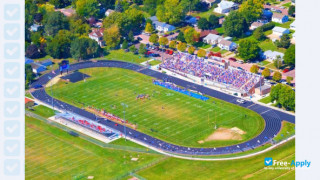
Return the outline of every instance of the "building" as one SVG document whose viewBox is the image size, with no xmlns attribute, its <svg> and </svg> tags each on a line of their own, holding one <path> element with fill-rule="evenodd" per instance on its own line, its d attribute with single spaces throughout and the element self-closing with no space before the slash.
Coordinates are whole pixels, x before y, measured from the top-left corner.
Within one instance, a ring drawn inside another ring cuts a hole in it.
<svg viewBox="0 0 320 180">
<path fill-rule="evenodd" d="M 260 95 L 265 95 L 269 93 L 270 93 L 271 89 L 271 86 L 266 85 L 262 85 L 260 88 L 260 86 L 256 88 L 255 89 L 255 94 Z"/>
<path fill-rule="evenodd" d="M 236 43 L 234 43 L 234 42 L 223 39 L 220 41 L 219 40 L 218 47 L 220 47 L 222 49 L 226 50 L 231 51 L 235 50 L 237 47 Z"/>
<path fill-rule="evenodd" d="M 160 32 L 164 32 L 164 33 L 172 31 L 176 29 L 175 26 L 173 26 L 169 24 L 161 22 L 159 22 L 156 16 L 153 16 L 149 18 L 152 22 L 153 25 L 156 30 Z"/>
<path fill-rule="evenodd" d="M 25 57 L 25 64 L 30 64 L 34 62 L 32 59 Z"/>
<path fill-rule="evenodd" d="M 114 10 L 110 9 L 109 9 L 105 12 L 105 16 L 107 16 L 107 17 L 113 13 L 114 12 L 116 12 Z"/>
<path fill-rule="evenodd" d="M 25 108 L 29 108 L 33 107 L 35 103 L 34 102 L 34 101 L 26 97 L 25 98 Z"/>
<path fill-rule="evenodd" d="M 192 16 L 186 16 L 185 18 L 185 22 L 192 25 L 196 25 L 197 23 L 197 18 Z"/>
<path fill-rule="evenodd" d="M 37 24 L 32 24 L 34 25 L 31 25 L 29 30 L 32 32 L 37 32 L 40 28 L 41 26 Z"/>
<path fill-rule="evenodd" d="M 296 30 L 296 23 L 295 22 L 297 21 L 293 21 L 290 25 L 290 29 L 292 30 Z"/>
<path fill-rule="evenodd" d="M 66 9 L 62 8 L 64 9 L 58 9 L 54 11 L 59 11 L 66 16 L 69 17 L 75 14 L 76 13 L 74 9 L 70 8 Z"/>
<path fill-rule="evenodd" d="M 200 41 L 203 41 L 204 38 L 210 34 L 220 35 L 219 34 L 217 30 L 203 30 L 201 31 L 200 29 Z"/>
<path fill-rule="evenodd" d="M 214 12 L 218 13 L 223 14 L 229 13 L 230 11 L 238 9 L 239 5 L 238 4 L 231 1 L 227 1 L 223 0 L 218 4 L 218 7 L 214 9 Z"/>
<path fill-rule="evenodd" d="M 280 56 L 282 62 L 283 60 L 283 58 L 284 54 L 280 52 L 268 50 L 269 51 L 265 51 L 263 54 L 263 58 L 266 59 L 273 61 L 273 60 L 277 59 L 278 56 Z"/>
<path fill-rule="evenodd" d="M 276 36 L 280 37 L 285 34 L 289 34 L 290 33 L 289 29 L 284 28 L 276 26 L 277 27 L 275 27 L 272 29 L 273 33 L 273 35 L 277 35 Z"/>
<path fill-rule="evenodd" d="M 46 67 L 53 65 L 53 61 L 52 63 L 51 59 L 48 59 L 44 60 L 38 63 Z"/>
<path fill-rule="evenodd" d="M 38 63 L 30 63 L 30 64 L 32 68 L 33 73 L 38 74 L 42 72 L 47 70 L 46 67 Z"/>
<path fill-rule="evenodd" d="M 212 33 L 208 34 L 204 39 L 203 37 L 203 42 L 214 46 L 219 45 L 217 44 L 221 41 L 220 40 L 224 39 L 220 36 L 215 34 L 210 34 Z"/>
<path fill-rule="evenodd" d="M 216 1 L 217 0 L 201 0 L 201 2 L 203 2 L 207 4 L 208 4 L 209 7 L 212 7 L 213 5 Z"/>
<path fill-rule="evenodd" d="M 93 28 L 91 33 L 89 33 L 89 38 L 94 40 L 100 45 L 98 46 L 103 46 L 105 45 L 105 41 L 103 39 L 104 28 L 98 28 L 100 29 L 94 28 Z"/>
<path fill-rule="evenodd" d="M 252 30 L 254 30 L 258 28 L 259 27 L 263 26 L 265 24 L 261 22 L 253 22 L 250 27 L 249 29 Z"/>
<path fill-rule="evenodd" d="M 286 15 L 278 13 L 273 13 L 272 20 L 274 22 L 281 23 L 282 24 L 289 21 L 289 17 Z"/>
</svg>

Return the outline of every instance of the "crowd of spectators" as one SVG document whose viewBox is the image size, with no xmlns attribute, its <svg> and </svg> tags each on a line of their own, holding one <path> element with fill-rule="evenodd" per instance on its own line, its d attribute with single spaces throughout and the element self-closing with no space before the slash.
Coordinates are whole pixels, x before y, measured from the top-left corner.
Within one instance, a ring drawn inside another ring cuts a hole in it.
<svg viewBox="0 0 320 180">
<path fill-rule="evenodd" d="M 165 59 L 163 63 L 159 66 L 162 68 L 167 69 L 181 75 L 192 75 L 197 77 L 204 78 L 211 81 L 221 83 L 230 87 L 241 90 L 247 92 L 259 82 L 259 76 L 246 71 L 230 67 L 226 69 L 225 66 L 210 62 L 209 64 L 204 58 L 200 58 L 194 55 L 183 53 L 178 53 L 178 54 L 170 58 Z"/>
</svg>

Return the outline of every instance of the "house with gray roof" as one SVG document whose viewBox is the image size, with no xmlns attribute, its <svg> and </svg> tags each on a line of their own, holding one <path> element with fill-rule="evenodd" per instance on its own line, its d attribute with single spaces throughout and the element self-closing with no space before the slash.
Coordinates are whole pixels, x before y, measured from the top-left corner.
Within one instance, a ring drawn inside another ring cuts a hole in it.
<svg viewBox="0 0 320 180">
<path fill-rule="evenodd" d="M 220 42 L 219 41 L 223 39 L 221 36 L 214 34 L 209 33 L 204 39 L 203 37 L 203 42 L 211 45 L 216 45 Z"/>
<path fill-rule="evenodd" d="M 239 5 L 238 4 L 231 1 L 227 1 L 223 0 L 218 4 L 218 7 L 214 9 L 214 12 L 218 13 L 223 14 L 229 13 L 230 11 L 238 9 Z"/>
<path fill-rule="evenodd" d="M 274 60 L 278 58 L 276 57 L 280 56 L 281 61 L 283 61 L 283 58 L 284 54 L 280 52 L 268 50 L 269 51 L 265 51 L 263 54 L 263 58 L 266 59 L 268 59 L 273 61 Z"/>
<path fill-rule="evenodd" d="M 46 67 L 38 63 L 30 63 L 30 64 L 32 68 L 33 73 L 38 74 L 42 72 L 47 70 Z"/>
<path fill-rule="evenodd" d="M 276 28 L 275 26 L 272 30 L 274 35 L 278 35 L 276 36 L 281 37 L 283 36 L 281 35 L 288 34 L 290 33 L 289 29 L 284 28 L 276 26 Z"/>
<path fill-rule="evenodd" d="M 219 41 L 218 46 L 219 47 L 222 49 L 226 50 L 231 51 L 235 50 L 237 48 L 237 44 L 233 42 L 228 40 L 222 39 L 223 40 Z"/>
<path fill-rule="evenodd" d="M 160 32 L 168 32 L 172 31 L 176 29 L 175 26 L 165 23 L 158 21 L 157 17 L 155 16 L 153 16 L 149 18 L 151 20 L 154 27 L 154 28 Z"/>
<path fill-rule="evenodd" d="M 286 15 L 278 13 L 273 13 L 272 20 L 274 22 L 283 24 L 284 23 L 289 21 L 289 17 Z"/>
</svg>

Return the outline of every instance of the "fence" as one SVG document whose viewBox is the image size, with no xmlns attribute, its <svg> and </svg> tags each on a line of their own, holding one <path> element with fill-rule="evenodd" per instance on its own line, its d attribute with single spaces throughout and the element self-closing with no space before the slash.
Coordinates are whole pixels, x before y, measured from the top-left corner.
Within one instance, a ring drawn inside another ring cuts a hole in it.
<svg viewBox="0 0 320 180">
<path fill-rule="evenodd" d="M 83 134 L 79 133 L 78 133 L 80 138 L 84 139 L 92 143 L 104 148 L 118 149 L 119 150 L 130 151 L 144 153 L 157 154 L 161 154 L 157 152 L 147 148 L 142 148 L 126 146 L 119 145 L 113 144 L 107 144 Z M 40 120 L 55 127 L 67 132 L 73 131 L 75 131 L 67 127 L 53 121 L 51 121 L 43 117 L 31 112 L 27 110 L 26 109 L 25 113 L 27 116 L 35 118 Z"/>
</svg>

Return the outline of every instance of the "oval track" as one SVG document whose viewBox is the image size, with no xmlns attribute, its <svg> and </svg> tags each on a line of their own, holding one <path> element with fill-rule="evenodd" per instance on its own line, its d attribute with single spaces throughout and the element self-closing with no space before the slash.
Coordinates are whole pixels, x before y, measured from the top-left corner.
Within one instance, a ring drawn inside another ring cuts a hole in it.
<svg viewBox="0 0 320 180">
<path fill-rule="evenodd" d="M 117 61 L 106 61 L 102 60 L 96 62 L 88 61 L 70 65 L 70 71 L 88 68 L 99 67 L 114 67 L 132 70 L 159 79 L 166 79 L 180 86 L 195 90 L 207 95 L 244 107 L 256 112 L 262 116 L 265 121 L 265 128 L 259 135 L 249 141 L 234 145 L 224 147 L 212 148 L 196 148 L 180 146 L 168 143 L 135 130 L 127 127 L 127 136 L 135 140 L 166 152 L 190 155 L 210 155 L 229 154 L 248 150 L 270 142 L 275 135 L 281 130 L 281 121 L 284 120 L 295 124 L 295 116 L 281 111 L 276 110 L 248 101 L 244 104 L 239 104 L 236 102 L 237 98 L 233 96 L 202 86 L 161 73 L 132 63 Z M 87 111 L 53 98 L 47 94 L 44 89 L 38 89 L 32 92 L 32 96 L 38 100 L 51 106 L 53 100 L 54 107 L 64 111 L 68 111 L 93 120 L 124 133 L 124 127 L 121 125 L 115 126 L 115 123 L 111 121 L 107 121 L 103 118 L 96 119 L 95 115 Z M 55 70 L 55 74 L 51 72 L 42 76 L 36 81 L 32 83 L 31 88 L 35 87 L 37 85 L 41 85 L 43 86 L 49 82 L 49 77 L 54 77 L 59 74 L 59 70 Z"/>
</svg>

